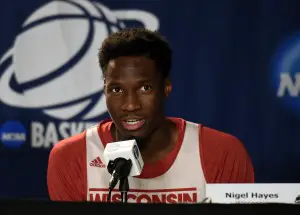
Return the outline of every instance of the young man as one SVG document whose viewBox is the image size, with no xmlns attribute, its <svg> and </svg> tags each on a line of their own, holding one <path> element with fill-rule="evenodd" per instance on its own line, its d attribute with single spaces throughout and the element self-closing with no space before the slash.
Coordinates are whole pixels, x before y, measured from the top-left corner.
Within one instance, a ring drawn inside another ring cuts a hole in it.
<svg viewBox="0 0 300 215">
<path fill-rule="evenodd" d="M 109 181 L 111 177 L 103 163 L 103 151 L 107 143 L 124 140 L 130 137 L 138 139 L 139 147 L 145 164 L 141 176 L 129 177 L 130 190 L 128 194 L 128 202 L 145 203 L 157 202 L 170 203 L 194 203 L 202 201 L 205 197 L 205 183 L 254 183 L 254 171 L 249 157 L 241 142 L 233 136 L 202 125 L 186 121 L 180 118 L 164 117 L 164 103 L 171 91 L 172 86 L 168 78 L 171 69 L 172 53 L 167 41 L 159 33 L 140 28 L 131 28 L 114 33 L 104 40 L 99 55 L 99 61 L 104 77 L 104 90 L 107 106 L 111 119 L 103 120 L 97 125 L 75 136 L 63 140 L 56 144 L 50 153 L 47 179 L 49 193 L 51 200 L 78 201 L 106 201 Z M 112 201 L 120 201 L 120 195 L 118 191 L 112 193 Z"/>
</svg>

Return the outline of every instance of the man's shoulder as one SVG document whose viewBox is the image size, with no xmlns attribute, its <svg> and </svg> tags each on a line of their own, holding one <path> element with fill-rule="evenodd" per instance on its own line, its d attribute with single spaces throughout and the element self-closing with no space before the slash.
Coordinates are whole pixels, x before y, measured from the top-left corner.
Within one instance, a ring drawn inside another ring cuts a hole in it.
<svg viewBox="0 0 300 215">
<path fill-rule="evenodd" d="M 203 124 L 198 124 L 199 130 L 199 140 L 200 158 L 203 171 L 207 183 L 252 183 L 255 181 L 254 176 L 254 171 L 251 159 L 242 141 L 237 137 L 230 133 L 207 126 Z"/>
<path fill-rule="evenodd" d="M 87 130 L 91 129 L 95 128 L 93 127 L 99 128 L 100 125 L 104 125 L 107 124 L 106 121 L 101 121 L 101 122 L 94 125 L 83 131 L 79 133 L 61 140 L 54 145 L 50 153 L 50 156 L 61 157 L 61 156 L 66 157 L 64 156 L 73 157 L 80 156 L 85 154 L 86 150 L 86 136 Z M 103 133 L 102 129 L 97 130 L 101 133 Z"/>
<path fill-rule="evenodd" d="M 235 136 L 234 135 L 224 131 L 216 129 L 217 128 L 210 127 L 204 124 L 192 122 L 193 121 L 183 120 L 187 123 L 191 123 L 195 126 L 198 126 L 199 132 L 199 134 L 200 144 L 205 145 L 209 145 L 213 147 L 221 147 L 225 149 L 232 149 L 232 147 L 243 147 L 243 144 L 240 139 Z"/>
<path fill-rule="evenodd" d="M 209 183 L 237 183 L 254 182 L 254 173 L 253 168 L 250 157 L 242 141 L 237 137 L 232 134 L 203 125 L 199 123 L 199 138 L 200 150 L 202 166 L 203 166 L 206 179 Z"/>
<path fill-rule="evenodd" d="M 234 135 L 227 132 L 210 127 L 200 124 L 199 125 L 199 130 L 200 136 L 201 136 L 208 140 L 221 144 L 234 144 L 242 142 L 235 136 Z"/>
<path fill-rule="evenodd" d="M 210 155 L 209 158 L 210 159 L 214 158 L 218 159 L 225 156 L 228 160 L 229 157 L 237 159 L 243 159 L 247 157 L 248 157 L 248 153 L 244 144 L 239 138 L 232 134 L 206 126 L 200 124 L 199 127 L 199 143 L 203 153 L 204 154 Z"/>
<path fill-rule="evenodd" d="M 85 152 L 81 150 L 85 148 L 85 136 L 86 131 L 84 131 L 75 135 L 64 139 L 55 144 L 51 150 L 50 155 L 51 156 L 61 156 L 66 157 L 66 155 L 70 156 L 72 154 L 75 156 L 79 154 L 77 153 L 80 153 Z"/>
</svg>

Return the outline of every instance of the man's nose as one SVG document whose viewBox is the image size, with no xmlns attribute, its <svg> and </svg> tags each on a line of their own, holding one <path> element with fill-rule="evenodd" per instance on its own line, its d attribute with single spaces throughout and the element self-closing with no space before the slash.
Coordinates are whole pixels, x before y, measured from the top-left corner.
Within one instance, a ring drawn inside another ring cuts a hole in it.
<svg viewBox="0 0 300 215">
<path fill-rule="evenodd" d="M 133 112 L 138 110 L 141 109 L 142 105 L 141 104 L 140 97 L 135 93 L 128 93 L 124 95 L 123 100 L 122 110 L 125 111 L 129 112 Z"/>
</svg>

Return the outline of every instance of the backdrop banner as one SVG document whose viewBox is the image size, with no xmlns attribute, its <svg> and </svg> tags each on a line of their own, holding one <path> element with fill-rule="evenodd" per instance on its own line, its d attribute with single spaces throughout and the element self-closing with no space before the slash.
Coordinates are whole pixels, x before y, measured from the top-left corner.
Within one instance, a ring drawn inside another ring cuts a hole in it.
<svg viewBox="0 0 300 215">
<path fill-rule="evenodd" d="M 169 40 L 174 52 L 174 59 L 171 75 L 173 90 L 167 102 L 166 115 L 180 117 L 232 134 L 242 141 L 250 155 L 254 166 L 257 183 L 300 183 L 300 141 L 300 23 L 300 0 L 279 1 L 269 0 L 246 0 L 242 1 L 224 0 L 175 0 L 116 0 L 112 1 L 64 0 L 47 1 L 43 0 L 14 1 L 3 0 L 0 4 L 0 25 L 1 29 L 0 48 L 0 155 L 0 198 L 48 198 L 46 179 L 48 156 L 53 145 L 62 139 L 78 133 L 108 117 L 103 90 L 102 72 L 98 65 L 97 53 L 104 38 L 111 33 L 125 27 L 143 26 L 153 30 L 158 30 Z"/>
</svg>

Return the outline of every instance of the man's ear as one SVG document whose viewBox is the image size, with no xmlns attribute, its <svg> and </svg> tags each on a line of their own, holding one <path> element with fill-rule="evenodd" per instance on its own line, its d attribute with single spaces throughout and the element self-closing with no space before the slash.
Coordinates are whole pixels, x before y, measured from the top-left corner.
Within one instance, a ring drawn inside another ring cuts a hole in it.
<svg viewBox="0 0 300 215">
<path fill-rule="evenodd" d="M 172 85 L 170 79 L 168 78 L 166 78 L 165 81 L 164 93 L 166 98 L 168 97 L 172 89 Z"/>
</svg>

